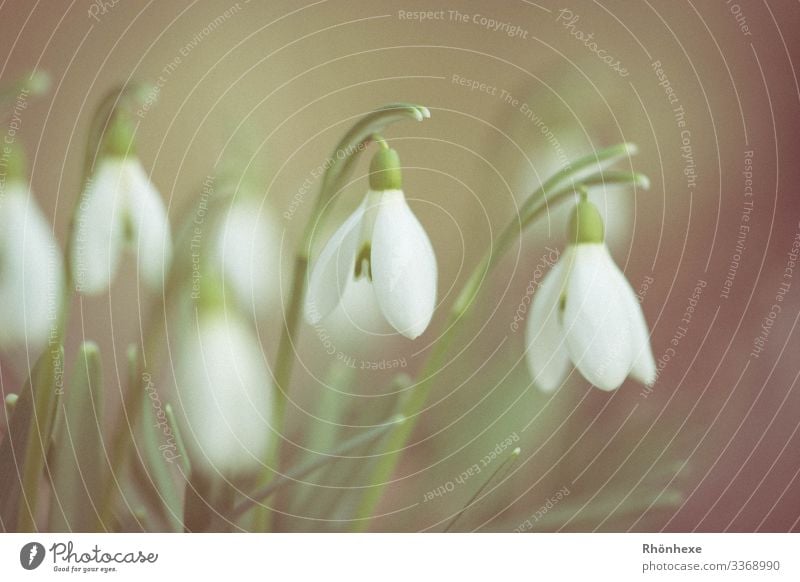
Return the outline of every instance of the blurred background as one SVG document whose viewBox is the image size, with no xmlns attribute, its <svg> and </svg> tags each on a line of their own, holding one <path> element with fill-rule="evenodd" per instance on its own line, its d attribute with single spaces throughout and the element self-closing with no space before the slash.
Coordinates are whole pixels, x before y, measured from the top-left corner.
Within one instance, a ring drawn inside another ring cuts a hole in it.
<svg viewBox="0 0 800 582">
<path fill-rule="evenodd" d="M 432 239 L 439 266 L 439 307 L 429 330 L 413 343 L 376 325 L 365 302 L 346 307 L 319 327 L 301 326 L 285 436 L 288 462 L 302 462 L 306 450 L 329 451 L 340 441 L 387 417 L 399 392 L 393 380 L 398 371 L 414 377 L 439 335 L 453 298 L 492 239 L 538 184 L 571 159 L 626 140 L 641 149 L 631 166 L 652 178 L 649 192 L 613 189 L 591 193 L 606 217 L 609 247 L 642 301 L 660 374 L 651 390 L 629 381 L 612 394 L 591 387 L 576 373 L 553 395 L 536 390 L 524 361 L 524 334 L 511 325 L 538 267 L 565 239 L 566 208 L 557 208 L 522 237 L 484 284 L 469 328 L 458 339 L 371 526 L 374 531 L 440 531 L 502 462 L 491 452 L 521 446 L 520 459 L 486 499 L 463 515 L 455 529 L 489 531 L 789 531 L 800 525 L 800 401 L 797 322 L 800 315 L 800 274 L 790 253 L 800 229 L 798 142 L 800 93 L 795 68 L 800 10 L 792 3 L 574 1 L 566 6 L 549 2 L 221 1 L 35 3 L 11 0 L 0 7 L 0 83 L 9 84 L 34 69 L 51 73 L 51 92 L 20 110 L 17 136 L 28 152 L 33 192 L 63 246 L 72 209 L 79 195 L 89 122 L 103 95 L 123 82 L 149 81 L 157 90 L 136 116 L 138 155 L 166 202 L 174 232 L 185 218 L 181 210 L 201 195 L 204 180 L 233 168 L 248 175 L 262 211 L 275 220 L 283 265 L 271 275 L 285 304 L 294 253 L 319 186 L 318 169 L 356 118 L 386 102 L 407 101 L 430 107 L 431 119 L 394 125 L 385 136 L 402 157 L 406 197 Z M 139 286 L 130 257 L 106 297 L 75 299 L 67 352 L 87 338 L 100 344 L 107 381 L 109 424 L 116 420 L 126 345 L 139 341 L 151 297 Z M 281 530 L 349 530 L 354 505 L 366 486 L 365 458 L 334 463 L 278 499 Z M 326 211 L 314 251 L 358 204 L 367 188 L 367 160 L 361 160 L 352 182 Z M 283 322 L 280 299 L 256 317 L 261 345 L 272 359 Z M 2 355 L 3 392 L 16 392 L 34 357 L 23 352 Z M 164 354 L 158 384 L 168 399 L 173 376 L 171 354 Z"/>
</svg>

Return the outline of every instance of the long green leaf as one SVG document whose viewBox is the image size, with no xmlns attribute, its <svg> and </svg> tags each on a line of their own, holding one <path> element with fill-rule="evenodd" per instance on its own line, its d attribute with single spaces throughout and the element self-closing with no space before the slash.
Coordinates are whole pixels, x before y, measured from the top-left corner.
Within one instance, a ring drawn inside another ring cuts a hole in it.
<svg viewBox="0 0 800 582">
<path fill-rule="evenodd" d="M 289 471 L 283 476 L 279 477 L 267 486 L 254 494 L 234 508 L 231 514 L 233 518 L 240 516 L 257 506 L 276 492 L 321 468 L 343 458 L 350 458 L 347 456 L 366 445 L 373 443 L 395 427 L 405 422 L 403 417 L 398 416 L 384 424 L 371 429 L 347 441 L 331 452 L 324 455 L 317 459 L 310 460 L 298 467 Z"/>
<path fill-rule="evenodd" d="M 347 395 L 343 393 L 347 387 L 351 385 L 356 373 L 355 369 L 341 364 L 337 359 L 331 365 L 327 375 L 326 385 L 321 387 L 319 395 L 315 400 L 317 406 L 311 411 L 316 418 L 310 417 L 302 434 L 302 446 L 306 449 L 301 457 L 303 462 L 314 456 L 313 452 L 329 449 L 340 432 L 340 427 L 344 422 L 345 406 L 349 399 Z M 286 513 L 293 515 L 305 515 L 309 513 L 309 505 L 319 499 L 318 490 L 311 484 L 294 487 L 291 496 L 286 496 L 285 503 L 280 503 L 281 498 L 275 503 L 279 507 L 285 507 Z M 280 516 L 275 517 L 282 532 L 289 524 L 284 524 L 285 520 Z"/>
<path fill-rule="evenodd" d="M 486 499 L 488 494 L 484 494 L 492 485 L 501 481 L 507 474 L 518 458 L 520 453 L 520 448 L 516 447 L 498 468 L 483 484 L 457 514 L 456 514 L 445 528 L 443 532 L 448 532 L 452 531 L 455 525 L 467 511 L 473 509 Z"/>
<path fill-rule="evenodd" d="M 46 465 L 47 451 L 50 444 L 55 405 L 60 391 L 61 375 L 63 371 L 63 348 L 59 346 L 44 351 L 34 368 L 31 378 L 32 398 L 32 405 L 27 414 L 31 416 L 27 422 L 28 434 L 25 443 L 25 457 L 17 518 L 17 529 L 22 532 L 38 531 L 36 520 L 37 511 L 40 494 L 40 482 Z M 15 417 L 21 406 L 18 401 Z"/>
<path fill-rule="evenodd" d="M 105 459 L 102 432 L 103 420 L 103 389 L 99 348 L 93 342 L 85 342 L 80 349 L 65 401 L 57 413 L 61 416 L 59 425 L 60 429 L 56 436 L 53 482 L 55 499 L 51 513 L 50 531 L 94 532 L 101 530 L 100 514 L 105 468 Z"/>
<path fill-rule="evenodd" d="M 33 414 L 33 400 L 29 379 L 25 384 L 13 407 L 13 415 L 9 417 L 7 435 L 0 445 L 0 528 L 6 532 L 16 531 L 16 521 L 23 466 L 30 425 Z"/>
</svg>

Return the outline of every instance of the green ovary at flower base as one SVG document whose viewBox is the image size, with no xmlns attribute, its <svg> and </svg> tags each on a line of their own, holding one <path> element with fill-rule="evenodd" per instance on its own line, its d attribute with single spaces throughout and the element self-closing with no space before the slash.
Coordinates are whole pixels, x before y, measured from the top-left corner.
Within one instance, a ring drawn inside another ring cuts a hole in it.
<svg viewBox="0 0 800 582">
<path fill-rule="evenodd" d="M 430 323 L 436 302 L 437 286 L 437 264 L 431 243 L 424 229 L 407 204 L 402 188 L 399 158 L 394 150 L 384 147 L 375 155 L 370 167 L 370 188 L 362 203 L 333 235 L 324 248 L 313 269 L 305 309 L 306 318 L 314 325 L 333 311 L 347 293 L 351 292 L 361 278 L 370 280 L 381 314 L 395 330 L 410 339 L 415 339 L 423 333 Z"/>
<path fill-rule="evenodd" d="M 116 112 L 112 117 L 110 125 L 103 138 L 104 150 L 93 174 L 87 182 L 75 215 L 70 262 L 73 280 L 80 291 L 89 294 L 97 294 L 106 290 L 116 274 L 124 245 L 128 245 L 136 253 L 140 275 L 150 288 L 160 288 L 171 260 L 172 248 L 169 223 L 163 201 L 133 151 L 133 128 L 126 112 Z"/>
<path fill-rule="evenodd" d="M 629 375 L 648 386 L 656 380 L 656 366 L 650 345 L 647 325 L 633 289 L 613 260 L 605 244 L 602 220 L 596 207 L 584 197 L 577 205 L 570 220 L 568 246 L 560 260 L 546 276 L 535 296 L 526 329 L 527 361 L 535 383 L 544 391 L 554 391 L 566 379 L 572 363 L 594 386 L 609 391 L 618 388 Z"/>
</svg>

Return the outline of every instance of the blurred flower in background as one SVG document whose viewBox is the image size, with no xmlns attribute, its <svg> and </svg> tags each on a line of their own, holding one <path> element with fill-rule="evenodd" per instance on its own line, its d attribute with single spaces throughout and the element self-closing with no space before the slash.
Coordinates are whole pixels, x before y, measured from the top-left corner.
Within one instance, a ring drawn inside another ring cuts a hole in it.
<svg viewBox="0 0 800 582">
<path fill-rule="evenodd" d="M 99 294 L 106 290 L 116 275 L 123 249 L 128 246 L 136 255 L 140 275 L 147 285 L 155 289 L 161 286 L 170 263 L 172 251 L 170 228 L 163 201 L 133 151 L 134 129 L 127 114 L 121 113 L 115 116 L 104 139 L 105 150 L 97 164 L 97 169 L 87 183 L 75 216 L 75 226 L 71 243 L 71 264 L 73 280 L 80 291 L 90 295 Z"/>
<path fill-rule="evenodd" d="M 213 253 L 226 284 L 242 307 L 250 312 L 259 313 L 273 309 L 279 302 L 281 262 L 280 257 L 281 242 L 279 226 L 270 209 L 252 196 L 237 196 L 228 209 L 222 210 L 222 218 L 217 226 Z"/>
<path fill-rule="evenodd" d="M 53 234 L 51 227 L 41 213 L 31 193 L 25 173 L 24 153 L 19 145 L 10 145 L 5 181 L 0 196 L 0 348 L 28 346 L 34 349 L 41 348 L 56 323 L 62 295 L 64 272 L 62 256 Z"/>
<path fill-rule="evenodd" d="M 257 339 L 250 325 L 234 312 L 218 306 L 202 308 L 194 328 L 186 329 L 181 339 L 175 374 L 178 399 L 176 409 L 193 468 L 208 476 L 218 473 L 230 477 L 250 473 L 263 466 L 273 437 L 270 425 L 273 408 L 273 391 L 271 377 Z"/>
</svg>

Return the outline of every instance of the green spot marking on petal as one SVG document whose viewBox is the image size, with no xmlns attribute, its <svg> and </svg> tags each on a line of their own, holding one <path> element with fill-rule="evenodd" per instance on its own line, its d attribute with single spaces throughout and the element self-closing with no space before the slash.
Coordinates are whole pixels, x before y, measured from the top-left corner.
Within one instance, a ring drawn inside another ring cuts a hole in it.
<svg viewBox="0 0 800 582">
<path fill-rule="evenodd" d="M 371 282 L 372 281 L 371 258 L 371 246 L 369 243 L 365 243 L 361 248 L 356 258 L 355 263 L 354 274 L 357 281 L 359 279 L 363 276 L 367 276 Z"/>
<path fill-rule="evenodd" d="M 558 319 L 560 324 L 563 324 L 563 317 L 566 305 L 566 293 L 562 292 L 559 298 L 558 307 Z"/>
</svg>

